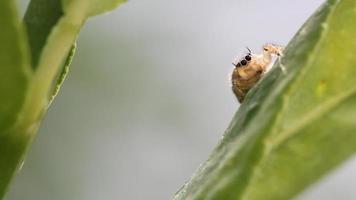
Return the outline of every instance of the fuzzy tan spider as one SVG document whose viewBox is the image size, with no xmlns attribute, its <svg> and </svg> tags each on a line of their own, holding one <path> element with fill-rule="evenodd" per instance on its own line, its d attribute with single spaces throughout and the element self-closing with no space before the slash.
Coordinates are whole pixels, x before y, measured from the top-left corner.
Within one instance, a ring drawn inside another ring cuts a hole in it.
<svg viewBox="0 0 356 200">
<path fill-rule="evenodd" d="M 244 99 L 247 93 L 260 79 L 265 73 L 269 71 L 273 63 L 274 57 L 282 55 L 283 48 L 280 46 L 272 44 L 267 44 L 263 46 L 263 54 L 254 54 L 248 49 L 250 52 L 237 62 L 232 63 L 235 67 L 231 75 L 232 89 L 238 100 L 241 104 Z M 285 70 L 282 68 L 283 72 Z"/>
</svg>

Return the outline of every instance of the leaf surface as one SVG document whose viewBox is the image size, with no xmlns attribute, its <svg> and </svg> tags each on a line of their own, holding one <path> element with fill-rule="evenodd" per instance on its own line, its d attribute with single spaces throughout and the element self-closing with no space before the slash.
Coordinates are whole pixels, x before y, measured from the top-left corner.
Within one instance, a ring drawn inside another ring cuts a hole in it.
<svg viewBox="0 0 356 200">
<path fill-rule="evenodd" d="M 26 13 L 24 19 L 24 23 L 26 27 L 30 49 L 31 51 L 32 66 L 34 69 L 37 67 L 38 63 L 42 50 L 46 43 L 47 39 L 53 28 L 57 24 L 59 19 L 63 16 L 63 10 L 61 4 L 61 0 L 32 0 L 27 8 Z"/>
<path fill-rule="evenodd" d="M 18 18 L 13 2 L 10 0 L 2 0 L 0 3 L 0 23 L 1 27 L 0 36 L 0 76 L 1 74 L 0 83 L 0 92 L 1 96 L 0 101 L 0 133 L 8 128 L 13 124 L 16 119 L 18 114 L 20 111 L 25 98 L 25 93 L 31 72 L 28 56 L 26 41 L 24 32 Z"/>
<path fill-rule="evenodd" d="M 32 11 L 30 7 L 27 21 L 31 22 L 34 17 L 35 21 L 31 24 L 27 22 L 34 33 L 41 32 L 45 33 L 39 39 L 34 35 L 32 41 L 37 45 L 33 45 L 32 52 L 34 56 L 38 56 L 35 81 L 34 88 L 41 91 L 49 96 L 51 101 L 57 93 L 66 75 L 75 51 L 75 41 L 80 30 L 87 18 L 96 14 L 100 14 L 106 11 L 109 11 L 115 8 L 125 1 L 123 0 L 63 0 L 59 2 L 55 0 L 56 4 L 49 0 L 34 0 L 35 2 Z M 41 24 L 37 18 L 43 19 L 46 15 L 51 15 L 50 22 L 44 20 Z M 32 98 L 41 101 L 43 101 L 45 105 L 48 99 L 39 99 L 43 98 L 43 94 L 37 94 L 40 96 Z M 35 6 L 42 2 L 48 6 Z M 53 9 L 53 14 L 49 13 L 46 8 Z M 49 32 L 46 27 L 51 27 Z M 60 4 L 62 8 L 57 8 Z"/>
<path fill-rule="evenodd" d="M 174 199 L 228 199 L 268 200 L 289 199 L 314 182 L 355 153 L 356 149 L 356 58 L 355 54 L 356 44 L 356 22 L 356 1 L 350 0 L 329 0 L 309 19 L 287 46 L 283 57 L 276 63 L 271 72 L 266 75 L 248 94 L 227 130 L 223 139 L 205 163 L 201 166 L 188 183 L 184 185 L 176 195 Z M 287 69 L 286 75 L 281 71 L 280 64 Z"/>
<path fill-rule="evenodd" d="M 32 0 L 29 5 L 26 12 L 24 19 L 24 23 L 28 34 L 28 39 L 31 51 L 32 65 L 33 68 L 36 69 L 43 49 L 52 30 L 56 25 L 64 13 L 62 7 L 61 0 Z M 70 64 L 75 53 L 75 41 L 74 44 L 67 56 L 66 61 L 62 67 L 62 72 L 58 76 L 56 84 L 53 85 L 53 91 L 49 96 L 51 102 L 57 94 L 61 86 L 64 81 L 69 69 Z"/>
<path fill-rule="evenodd" d="M 57 92 L 64 79 L 75 50 L 75 41 L 82 26 L 89 16 L 111 10 L 123 0 L 104 0 L 100 1 L 92 0 L 78 0 L 68 3 L 58 0 L 32 0 L 26 13 L 24 23 L 28 34 L 27 38 L 22 24 L 18 18 L 13 0 L 0 0 L 0 7 L 0 73 L 1 77 L 0 83 L 0 200 L 4 197 L 7 188 L 12 178 L 23 162 L 24 156 L 36 133 L 42 118 L 51 101 Z"/>
<path fill-rule="evenodd" d="M 1 28 L 0 35 L 0 91 L 0 172 L 0 198 L 4 195 L 9 181 L 20 162 L 22 152 L 25 147 L 23 138 L 18 139 L 18 135 L 10 133 L 15 129 L 16 123 L 21 117 L 21 111 L 26 98 L 26 93 L 28 89 L 29 80 L 32 74 L 32 70 L 30 66 L 28 48 L 22 25 L 19 20 L 13 0 L 0 0 L 0 24 Z"/>
<path fill-rule="evenodd" d="M 96 15 L 101 14 L 108 11 L 112 10 L 127 0 L 62 0 L 64 5 L 64 7 L 69 7 L 73 4 L 80 5 L 82 9 L 77 11 L 80 12 L 85 13 L 86 18 L 87 17 Z"/>
</svg>

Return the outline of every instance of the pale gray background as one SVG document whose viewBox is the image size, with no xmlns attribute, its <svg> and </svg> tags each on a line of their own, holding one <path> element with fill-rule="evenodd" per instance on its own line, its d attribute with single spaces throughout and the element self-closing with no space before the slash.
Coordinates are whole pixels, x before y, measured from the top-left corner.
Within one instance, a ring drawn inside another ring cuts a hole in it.
<svg viewBox="0 0 356 200">
<path fill-rule="evenodd" d="M 225 130 L 238 107 L 237 103 L 230 90 L 227 76 L 232 67 L 231 62 L 235 56 L 245 52 L 244 46 L 248 46 L 255 51 L 260 51 L 260 46 L 268 41 L 285 45 L 302 24 L 323 1 L 319 0 L 300 0 L 296 1 L 274 0 L 268 1 L 258 0 L 132 0 L 112 13 L 90 19 L 80 34 L 77 52 L 68 77 L 61 91 L 51 107 L 43 123 L 39 134 L 32 146 L 24 166 L 12 185 L 7 200 L 133 200 L 140 199 L 161 200 L 170 199 L 174 193 L 192 174 L 201 162 L 205 160 Z M 353 189 L 356 184 L 356 162 L 354 159 L 305 193 L 299 200 L 330 199 L 356 200 L 356 193 Z M 27 1 L 21 0 L 22 13 Z"/>
</svg>

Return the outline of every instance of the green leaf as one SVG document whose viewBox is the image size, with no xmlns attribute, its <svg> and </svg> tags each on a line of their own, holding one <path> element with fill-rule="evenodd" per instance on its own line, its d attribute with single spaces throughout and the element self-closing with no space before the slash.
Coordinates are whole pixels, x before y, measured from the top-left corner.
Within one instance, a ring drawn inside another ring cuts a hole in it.
<svg viewBox="0 0 356 200">
<path fill-rule="evenodd" d="M 63 81 L 74 53 L 75 48 L 72 47 L 81 28 L 87 18 L 95 14 L 99 14 L 105 11 L 109 11 L 125 1 L 121 0 L 89 0 L 62 0 L 62 8 L 57 10 L 57 14 L 53 15 L 50 22 L 42 22 L 44 27 L 48 27 L 53 26 L 49 32 L 48 28 L 41 30 L 47 34 L 44 44 L 43 39 L 39 40 L 35 39 L 35 43 L 39 41 L 41 47 L 34 50 L 39 56 L 35 74 L 33 90 L 37 90 L 41 92 L 33 93 L 32 101 L 29 106 L 31 107 L 38 102 L 37 105 L 48 105 L 49 103 L 57 93 L 59 88 Z M 42 10 L 53 7 L 52 3 L 46 3 L 49 5 L 47 6 L 38 7 L 34 6 L 33 16 L 37 16 L 36 13 L 47 14 L 48 12 Z M 34 0 L 38 3 L 49 1 L 50 0 Z M 50 100 L 42 98 L 46 95 L 51 96 Z M 36 32 L 41 31 L 40 25 L 36 30 Z M 59 5 L 55 3 L 54 8 Z M 35 17 L 38 18 L 42 18 L 45 16 Z M 39 111 L 41 109 L 35 108 L 34 109 Z M 32 23 L 38 25 L 39 23 Z M 38 112 L 33 115 L 39 114 Z"/>
<path fill-rule="evenodd" d="M 63 15 L 63 11 L 61 5 L 61 0 L 31 0 L 26 12 L 24 19 L 24 23 L 26 27 L 31 53 L 32 63 L 32 67 L 36 69 L 43 47 L 45 46 L 47 39 L 53 28 L 58 22 L 58 21 Z"/>
<path fill-rule="evenodd" d="M 69 11 L 71 9 L 70 7 L 74 5 L 74 7 L 78 8 L 82 8 L 76 11 L 79 13 L 81 13 L 76 15 L 81 15 L 87 17 L 85 18 L 92 16 L 104 13 L 109 11 L 115 8 L 126 1 L 127 0 L 62 0 L 65 10 Z"/>
<path fill-rule="evenodd" d="M 68 56 L 67 57 L 61 72 L 58 77 L 57 80 L 56 84 L 55 84 L 52 92 L 52 96 L 50 98 L 50 102 L 52 102 L 54 98 L 55 98 L 59 91 L 61 87 L 64 82 L 67 75 L 69 71 L 69 68 L 75 53 L 76 49 L 76 44 L 75 42 L 73 46 L 72 46 Z"/>
<path fill-rule="evenodd" d="M 289 199 L 297 194 L 348 158 L 355 154 L 356 148 L 356 58 L 355 54 L 356 44 L 356 25 L 354 21 L 356 17 L 356 0 L 329 0 L 308 20 L 286 48 L 285 53 L 281 60 L 276 63 L 271 72 L 266 75 L 248 94 L 220 143 L 209 158 L 175 196 L 175 199 L 228 199 L 268 200 Z M 288 70 L 285 75 L 280 69 L 281 64 Z"/>
<path fill-rule="evenodd" d="M 32 0 L 24 20 L 28 34 L 28 41 L 25 36 L 22 25 L 17 16 L 13 0 L 0 0 L 0 23 L 1 27 L 0 36 L 0 73 L 2 77 L 0 83 L 0 200 L 4 196 L 9 183 L 23 161 L 27 148 L 31 143 L 36 133 L 42 118 L 51 101 L 61 85 L 68 70 L 75 49 L 73 45 L 80 30 L 86 19 L 92 14 L 104 11 L 103 9 L 113 9 L 115 5 L 123 1 L 109 1 L 105 0 L 101 1 L 71 1 L 70 5 L 65 4 L 66 9 L 62 9 L 62 3 L 58 0 Z"/>
<path fill-rule="evenodd" d="M 25 98 L 24 91 L 26 91 L 29 77 L 31 75 L 31 71 L 29 63 L 26 41 L 21 24 L 20 24 L 13 2 L 10 0 L 2 0 L 0 3 L 0 23 L 1 27 L 0 36 L 0 76 L 1 74 L 0 83 L 0 92 L 1 96 L 0 101 L 0 133 L 9 128 L 9 126 L 13 125 L 18 116 L 17 116 L 20 111 Z"/>
<path fill-rule="evenodd" d="M 21 116 L 21 111 L 26 98 L 26 93 L 28 90 L 28 84 L 32 74 L 31 68 L 29 62 L 29 55 L 25 35 L 21 24 L 17 15 L 14 3 L 12 0 L 0 0 L 0 23 L 1 27 L 0 36 L 0 92 L 1 96 L 0 101 L 0 198 L 2 198 L 8 186 L 9 181 L 20 163 L 28 138 L 26 134 L 29 130 L 23 130 L 24 137 L 19 138 L 19 134 L 13 134 L 14 130 L 21 127 L 16 127 L 17 122 Z"/>
<path fill-rule="evenodd" d="M 42 52 L 43 48 L 47 41 L 48 36 L 50 35 L 51 31 L 55 26 L 63 15 L 63 11 L 61 3 L 61 0 L 32 0 L 29 5 L 26 12 L 24 19 L 24 23 L 26 27 L 28 35 L 28 39 L 30 46 L 32 60 L 32 64 L 33 68 L 37 68 L 38 62 Z M 50 97 L 50 102 L 52 101 L 59 91 L 60 88 L 65 79 L 66 75 L 69 71 L 69 67 L 75 52 L 75 43 L 68 54 L 66 61 L 62 67 L 62 71 L 53 87 L 53 91 Z"/>
<path fill-rule="evenodd" d="M 84 0 L 71 0 L 69 1 L 63 0 L 61 4 L 63 8 L 54 8 L 58 13 L 51 17 L 51 22 L 36 20 L 32 23 L 35 28 L 32 28 L 35 33 L 43 31 L 44 33 L 40 35 L 40 40 L 36 39 L 30 40 L 40 44 L 36 45 L 32 45 L 32 47 L 38 46 L 38 48 L 32 48 L 32 52 L 34 56 L 39 56 L 35 73 L 31 85 L 31 89 L 25 105 L 23 111 L 27 121 L 26 123 L 30 123 L 35 119 L 40 119 L 40 115 L 45 111 L 53 97 L 58 91 L 55 87 L 59 87 L 58 83 L 61 83 L 61 78 L 65 77 L 65 73 L 60 72 L 66 72 L 66 63 L 70 63 L 71 57 L 71 50 L 74 50 L 72 46 L 73 45 L 82 26 L 90 14 L 97 13 L 103 8 L 112 9 L 119 4 L 123 2 L 123 0 L 112 1 L 106 0 L 98 1 L 94 0 L 90 1 Z M 48 8 L 58 7 L 58 3 L 48 3 L 49 0 L 45 1 L 41 0 L 33 0 L 37 2 L 28 13 L 29 18 L 33 17 L 38 18 L 45 18 L 44 15 L 50 13 L 42 10 Z M 36 4 L 45 3 L 47 2 L 48 6 L 36 6 Z M 42 29 L 40 24 L 47 28 Z M 94 6 L 98 6 L 99 7 L 94 9 Z M 30 22 L 28 26 L 32 26 Z M 31 22 L 31 19 L 26 20 Z"/>
</svg>

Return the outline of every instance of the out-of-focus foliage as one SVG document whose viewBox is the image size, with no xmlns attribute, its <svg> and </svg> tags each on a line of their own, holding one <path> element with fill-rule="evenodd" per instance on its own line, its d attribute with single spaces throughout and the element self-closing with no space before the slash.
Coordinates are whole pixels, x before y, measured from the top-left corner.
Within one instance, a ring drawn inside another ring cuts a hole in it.
<svg viewBox="0 0 356 200">
<path fill-rule="evenodd" d="M 352 0 L 329 0 L 309 19 L 286 48 L 284 56 L 275 65 L 272 71 L 248 94 L 247 98 L 240 108 L 227 131 L 224 138 L 208 159 L 193 176 L 189 182 L 183 186 L 176 195 L 174 199 L 264 199 L 288 199 L 295 195 L 349 157 L 354 154 L 356 147 L 356 89 L 355 85 L 356 59 L 354 54 L 356 47 L 356 25 L 353 21 L 356 17 L 356 2 Z M 285 75 L 280 69 L 281 64 L 288 70 Z"/>
<path fill-rule="evenodd" d="M 72 46 L 85 20 L 90 16 L 114 9 L 118 5 L 124 1 L 122 0 L 87 1 L 81 0 L 64 1 L 54 0 L 33 0 L 30 5 L 25 18 L 25 24 L 28 31 L 28 41 L 22 24 L 17 14 L 14 1 L 12 0 L 5 0 L 0 2 L 0 22 L 1 27 L 0 38 L 0 70 L 2 78 L 0 80 L 0 91 L 1 95 L 0 104 L 0 199 L 4 196 L 7 187 L 13 175 L 21 163 L 28 147 L 34 137 L 41 119 L 49 104 L 49 97 L 53 92 L 53 85 L 57 88 L 62 83 L 72 56 L 74 48 Z"/>
<path fill-rule="evenodd" d="M 0 72 L 1 76 L 0 81 L 0 91 L 1 95 L 0 102 L 0 197 L 2 197 L 13 173 L 21 160 L 26 143 L 29 139 L 28 130 L 31 127 L 21 127 L 17 125 L 20 118 L 21 111 L 26 98 L 26 93 L 28 89 L 31 75 L 27 46 L 25 36 L 22 27 L 18 21 L 14 1 L 5 0 L 0 2 L 0 23 L 1 27 L 0 36 Z"/>
</svg>

